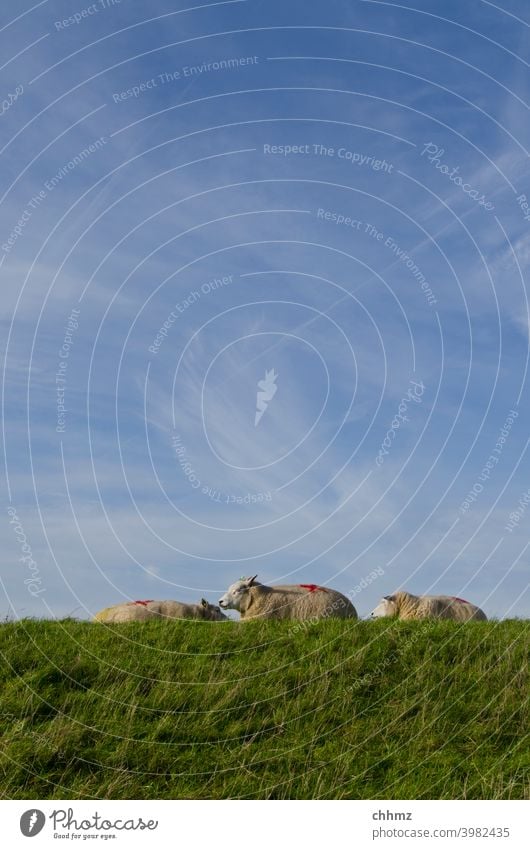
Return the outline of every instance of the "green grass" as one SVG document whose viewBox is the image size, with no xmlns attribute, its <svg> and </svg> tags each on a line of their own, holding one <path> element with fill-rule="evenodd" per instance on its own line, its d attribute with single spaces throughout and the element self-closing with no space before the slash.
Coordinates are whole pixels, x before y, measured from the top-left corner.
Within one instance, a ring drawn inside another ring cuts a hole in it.
<svg viewBox="0 0 530 849">
<path fill-rule="evenodd" d="M 219 798 L 518 799 L 530 797 L 530 766 L 528 654 L 530 622 L 522 621 L 473 623 L 427 622 L 423 623 L 323 621 L 294 632 L 291 622 L 210 623 L 156 622 L 108 627 L 70 620 L 52 622 L 28 620 L 0 625 L 1 676 L 0 719 L 1 746 L 0 771 L 3 798 Z"/>
</svg>

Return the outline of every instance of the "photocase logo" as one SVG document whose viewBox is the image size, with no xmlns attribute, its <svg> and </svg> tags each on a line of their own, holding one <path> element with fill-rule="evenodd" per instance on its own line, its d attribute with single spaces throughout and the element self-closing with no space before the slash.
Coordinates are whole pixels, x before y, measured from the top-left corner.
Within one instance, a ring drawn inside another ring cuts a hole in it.
<svg viewBox="0 0 530 849">
<path fill-rule="evenodd" d="M 20 829 L 23 835 L 27 837 L 33 837 L 40 833 L 45 824 L 46 818 L 44 813 L 38 809 L 30 809 L 23 813 L 20 819 Z"/>
<path fill-rule="evenodd" d="M 273 398 L 276 393 L 277 389 L 275 382 L 278 376 L 273 369 L 265 372 L 265 378 L 257 382 L 258 388 L 256 404 L 255 423 L 255 427 L 258 425 L 267 408 L 269 403 Z"/>
</svg>

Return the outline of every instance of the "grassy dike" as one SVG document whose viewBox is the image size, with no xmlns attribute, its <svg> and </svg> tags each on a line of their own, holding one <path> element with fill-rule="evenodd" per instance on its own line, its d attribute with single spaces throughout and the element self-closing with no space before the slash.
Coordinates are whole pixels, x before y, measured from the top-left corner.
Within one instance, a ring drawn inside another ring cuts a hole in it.
<svg viewBox="0 0 530 849">
<path fill-rule="evenodd" d="M 530 798 L 529 621 L 481 622 L 462 625 L 449 622 L 376 622 L 324 621 L 296 626 L 288 622 L 214 623 L 155 622 L 107 627 L 83 621 L 24 621 L 0 624 L 1 684 L 0 694 L 1 784 L 3 798 L 392 798 L 513 799 Z"/>
</svg>

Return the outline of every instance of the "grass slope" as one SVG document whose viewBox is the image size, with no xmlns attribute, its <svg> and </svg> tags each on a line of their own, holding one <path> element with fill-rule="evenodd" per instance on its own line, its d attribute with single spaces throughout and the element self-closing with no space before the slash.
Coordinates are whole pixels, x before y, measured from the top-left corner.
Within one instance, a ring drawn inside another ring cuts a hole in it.
<svg viewBox="0 0 530 849">
<path fill-rule="evenodd" d="M 528 621 L 474 623 L 426 622 L 421 623 L 324 621 L 297 629 L 289 622 L 217 623 L 154 622 L 107 627 L 73 620 L 50 622 L 29 620 L 0 625 L 1 677 L 0 713 L 2 794 L 4 798 L 395 798 L 518 799 L 530 797 L 528 650 L 530 625 Z"/>
</svg>

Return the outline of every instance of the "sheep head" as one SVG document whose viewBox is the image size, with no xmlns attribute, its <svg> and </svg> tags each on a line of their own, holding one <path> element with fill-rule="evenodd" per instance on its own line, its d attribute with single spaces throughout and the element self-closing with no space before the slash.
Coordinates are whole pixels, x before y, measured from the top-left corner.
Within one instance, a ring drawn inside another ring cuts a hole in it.
<svg viewBox="0 0 530 849">
<path fill-rule="evenodd" d="M 390 595 L 388 596 L 384 596 L 374 610 L 372 611 L 371 616 L 372 618 L 395 617 L 398 613 L 398 609 L 397 600 L 395 595 Z"/>
<path fill-rule="evenodd" d="M 231 585 L 223 596 L 219 600 L 220 607 L 224 609 L 234 609 L 240 612 L 241 608 L 241 602 L 252 586 L 254 586 L 256 581 L 257 575 L 250 577 L 243 577 Z"/>
<path fill-rule="evenodd" d="M 216 621 L 220 621 L 228 619 L 222 612 L 220 608 L 216 605 L 211 604 L 205 598 L 201 598 L 200 604 L 204 611 L 204 615 L 206 619 Z"/>
</svg>

